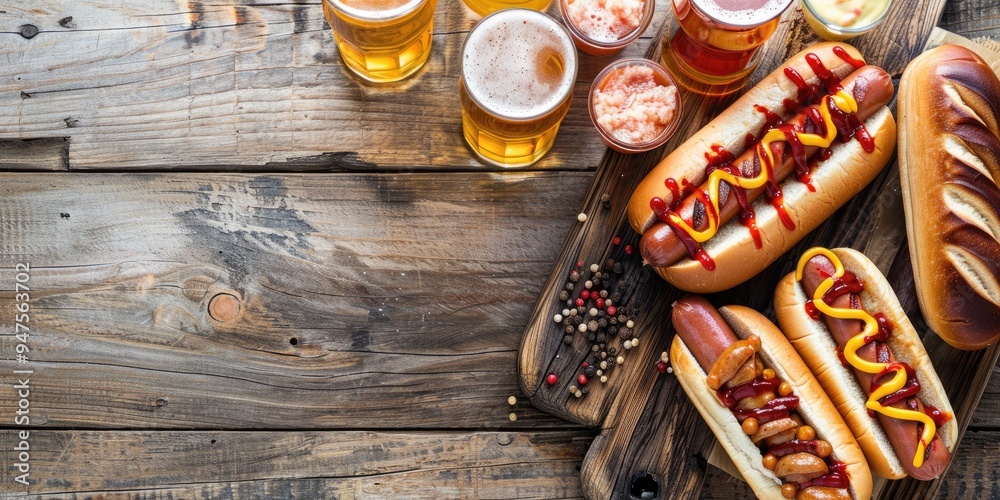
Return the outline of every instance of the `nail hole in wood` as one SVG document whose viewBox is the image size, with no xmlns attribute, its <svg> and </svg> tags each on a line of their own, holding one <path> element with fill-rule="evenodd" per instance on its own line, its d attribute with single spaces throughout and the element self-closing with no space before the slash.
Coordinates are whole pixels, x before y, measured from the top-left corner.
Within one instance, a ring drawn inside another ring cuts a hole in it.
<svg viewBox="0 0 1000 500">
<path fill-rule="evenodd" d="M 298 339 L 293 337 L 289 341 L 290 345 L 297 345 L 298 343 Z"/>
<path fill-rule="evenodd" d="M 656 479 L 650 474 L 646 472 L 637 472 L 633 477 L 630 486 L 630 494 L 632 498 L 645 500 L 648 499 L 657 499 L 659 492 L 659 485 Z"/>
<path fill-rule="evenodd" d="M 19 32 L 21 36 L 27 39 L 31 39 L 39 33 L 39 29 L 35 26 L 30 24 L 26 24 L 19 27 Z"/>
</svg>

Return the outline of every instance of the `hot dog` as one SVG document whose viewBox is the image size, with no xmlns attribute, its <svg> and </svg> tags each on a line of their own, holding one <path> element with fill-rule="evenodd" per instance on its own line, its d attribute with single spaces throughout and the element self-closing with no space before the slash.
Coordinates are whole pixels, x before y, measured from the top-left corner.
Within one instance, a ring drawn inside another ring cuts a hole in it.
<svg viewBox="0 0 1000 500">
<path fill-rule="evenodd" d="M 886 106 L 894 94 L 890 76 L 878 67 L 864 65 L 856 51 L 848 45 L 831 43 L 814 46 L 790 59 L 694 136 L 671 153 L 640 184 L 629 201 L 628 214 L 633 228 L 642 234 L 639 247 L 644 259 L 672 284 L 687 291 L 714 292 L 738 285 L 766 267 L 866 185 L 885 165 L 895 148 L 895 123 Z"/>
<path fill-rule="evenodd" d="M 687 296 L 674 303 L 671 320 L 677 333 L 671 346 L 670 359 L 681 385 L 757 496 L 761 498 L 838 499 L 869 498 L 872 491 L 872 474 L 854 437 L 813 376 L 780 331 L 760 313 L 742 306 L 726 306 L 717 310 L 701 296 Z"/>
<path fill-rule="evenodd" d="M 856 436 L 873 470 L 884 478 L 897 479 L 907 475 L 920 480 L 929 480 L 940 476 L 946 470 L 957 439 L 957 428 L 952 407 L 920 339 L 885 279 L 872 262 L 859 252 L 846 248 L 830 250 L 816 247 L 803 254 L 796 271 L 783 278 L 775 292 L 774 304 L 779 323 L 788 338 L 818 379 Z"/>
</svg>

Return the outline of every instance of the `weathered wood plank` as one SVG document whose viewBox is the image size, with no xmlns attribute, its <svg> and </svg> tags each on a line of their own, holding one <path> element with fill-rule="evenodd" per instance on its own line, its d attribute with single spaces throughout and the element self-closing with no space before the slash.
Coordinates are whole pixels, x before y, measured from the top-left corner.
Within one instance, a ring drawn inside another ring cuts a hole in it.
<svg viewBox="0 0 1000 500">
<path fill-rule="evenodd" d="M 28 487 L 14 481 L 19 471 L 7 465 L 16 463 L 12 450 L 20 441 L 13 431 L 0 431 L 5 466 L 0 471 L 0 492 L 46 495 L 74 494 L 112 498 L 416 498 L 530 498 L 545 499 L 580 498 L 578 467 L 593 435 L 584 431 L 534 432 L 284 432 L 147 432 L 31 430 Z"/>
<path fill-rule="evenodd" d="M 939 24 L 940 27 L 968 38 L 973 39 L 980 37 L 988 37 L 1000 42 L 1000 4 L 987 0 L 951 0 L 947 3 Z"/>
<path fill-rule="evenodd" d="M 69 165 L 72 169 L 109 168 L 156 169 L 238 167 L 242 169 L 336 171 L 382 168 L 482 168 L 463 144 L 457 87 L 460 50 L 466 34 L 478 17 L 459 0 L 441 0 L 437 7 L 432 53 L 428 66 L 414 78 L 395 85 L 367 86 L 346 74 L 318 0 L 267 3 L 158 0 L 136 4 L 99 0 L 69 5 L 57 0 L 44 0 L 27 6 L 9 5 L 0 16 L 0 40 L 8 59 L 0 72 L 0 138 L 70 138 Z M 592 79 L 610 59 L 581 55 L 575 100 L 551 155 L 542 161 L 538 168 L 594 169 L 605 149 L 591 123 L 585 103 Z M 624 52 L 627 56 L 641 54 L 652 40 L 647 35 Z M 18 33 L 21 25 L 35 26 L 40 32 L 28 40 Z M 669 9 L 659 11 L 653 26 L 661 24 Z M 548 13 L 558 16 L 554 3 Z"/>
<path fill-rule="evenodd" d="M 0 176 L 0 258 L 0 374 L 19 368 L 13 358 L 15 264 L 30 264 L 30 365 L 33 369 L 32 424 L 59 427 L 140 428 L 366 428 L 378 414 L 380 428 L 490 428 L 520 426 L 564 427 L 570 424 L 531 408 L 524 399 L 511 409 L 507 396 L 518 395 L 515 358 L 519 336 L 554 256 L 554 244 L 576 221 L 576 209 L 590 176 L 585 173 L 506 173 L 498 174 L 361 174 L 264 176 L 177 174 L 9 174 Z M 11 422 L 17 401 L 7 383 L 0 385 L 0 421 Z"/>
<path fill-rule="evenodd" d="M 63 138 L 54 138 L 52 139 L 12 139 L 0 140 L 0 170 L 49 171 L 57 171 L 68 170 L 68 140 Z"/>
</svg>

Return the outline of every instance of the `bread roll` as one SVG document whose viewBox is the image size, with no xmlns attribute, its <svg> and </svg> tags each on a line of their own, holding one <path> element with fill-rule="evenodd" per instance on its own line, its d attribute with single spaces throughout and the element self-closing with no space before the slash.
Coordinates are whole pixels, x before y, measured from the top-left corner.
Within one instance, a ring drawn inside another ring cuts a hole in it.
<svg viewBox="0 0 1000 500">
<path fill-rule="evenodd" d="M 960 349 L 980 349 L 996 341 L 1000 334 L 1000 192 L 997 186 L 1000 175 L 1000 130 L 1000 80 L 980 57 L 962 46 L 945 45 L 926 52 L 911 62 L 904 72 L 899 89 L 898 109 L 900 114 L 899 161 L 909 248 L 919 303 L 927 324 L 949 344 Z"/>
</svg>

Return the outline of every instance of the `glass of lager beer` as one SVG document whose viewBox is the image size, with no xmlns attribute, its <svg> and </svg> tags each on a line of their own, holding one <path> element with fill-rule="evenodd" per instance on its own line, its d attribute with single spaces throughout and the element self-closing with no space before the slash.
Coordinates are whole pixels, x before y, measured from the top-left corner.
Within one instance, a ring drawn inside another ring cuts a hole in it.
<svg viewBox="0 0 1000 500">
<path fill-rule="evenodd" d="M 324 15 L 331 27 L 344 63 L 350 70 L 362 78 L 374 82 L 391 82 L 406 78 L 422 67 L 430 55 L 432 27 L 436 0 L 323 0 Z"/>
<path fill-rule="evenodd" d="M 577 52 L 571 37 L 562 25 L 547 15 L 529 9 L 506 9 L 487 16 L 471 30 L 464 44 L 460 69 L 459 92 L 462 108 L 464 138 L 473 152 L 484 162 L 503 167 L 521 167 L 533 164 L 550 150 L 561 122 L 570 107 L 577 71 Z"/>
<path fill-rule="evenodd" d="M 508 8 L 522 8 L 540 11 L 544 11 L 550 4 L 552 0 L 464 0 L 464 4 L 481 16 L 485 16 L 496 11 Z"/>
</svg>

